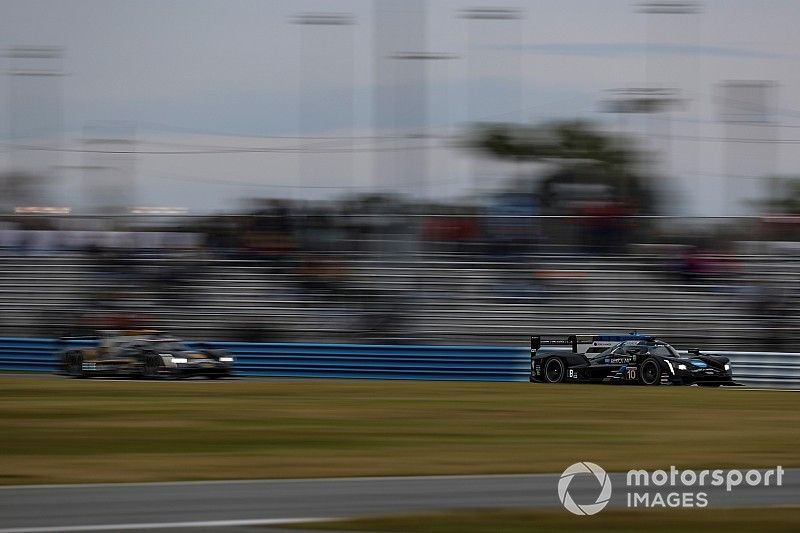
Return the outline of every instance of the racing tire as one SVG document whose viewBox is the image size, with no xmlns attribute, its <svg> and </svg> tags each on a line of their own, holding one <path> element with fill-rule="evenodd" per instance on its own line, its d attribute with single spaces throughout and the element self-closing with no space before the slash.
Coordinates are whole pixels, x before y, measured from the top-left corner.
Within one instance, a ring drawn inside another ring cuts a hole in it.
<svg viewBox="0 0 800 533">
<path fill-rule="evenodd" d="M 639 367 L 640 380 L 643 385 L 652 386 L 660 385 L 662 372 L 659 362 L 652 357 L 645 360 Z"/>
<path fill-rule="evenodd" d="M 559 357 L 554 357 L 547 360 L 544 365 L 543 372 L 544 380 L 548 383 L 559 383 L 563 382 L 565 375 L 565 366 L 563 361 Z"/>
<path fill-rule="evenodd" d="M 81 378 L 85 377 L 82 366 L 83 358 L 79 352 L 69 352 L 64 357 L 65 373 L 69 376 L 75 378 Z"/>
<path fill-rule="evenodd" d="M 160 356 L 154 353 L 149 353 L 144 356 L 142 366 L 141 377 L 145 379 L 155 379 L 159 378 L 161 374 L 161 370 L 164 365 Z"/>
</svg>

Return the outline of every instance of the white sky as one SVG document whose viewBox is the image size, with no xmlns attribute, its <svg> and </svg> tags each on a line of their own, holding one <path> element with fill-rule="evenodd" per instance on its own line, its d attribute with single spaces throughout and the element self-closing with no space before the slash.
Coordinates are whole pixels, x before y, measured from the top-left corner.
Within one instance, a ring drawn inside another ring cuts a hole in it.
<svg viewBox="0 0 800 533">
<path fill-rule="evenodd" d="M 477 6 L 471 1 L 428 1 L 428 51 L 454 54 L 454 59 L 429 63 L 429 128 L 438 133 L 451 132 L 470 119 L 530 121 L 580 117 L 601 121 L 616 129 L 644 132 L 644 122 L 635 116 L 626 120 L 598 112 L 608 89 L 659 84 L 679 88 L 686 101 L 682 109 L 652 121 L 650 129 L 661 136 L 650 145 L 660 150 L 658 172 L 675 176 L 670 184 L 688 202 L 683 212 L 717 214 L 731 210 L 723 199 L 721 175 L 743 165 L 749 173 L 771 172 L 798 173 L 800 128 L 800 3 L 795 0 L 705 0 L 701 14 L 646 16 L 630 0 L 542 0 L 526 2 L 481 2 L 477 5 L 519 6 L 527 15 L 520 21 L 467 21 L 456 16 L 461 9 Z M 64 145 L 75 149 L 88 120 L 134 121 L 138 140 L 197 145 L 273 148 L 297 147 L 308 142 L 269 140 L 250 136 L 343 135 L 369 136 L 398 134 L 372 129 L 374 6 L 370 0 L 0 0 L 0 46 L 47 45 L 63 47 L 65 53 L 62 108 Z M 139 203 L 187 206 L 195 210 L 217 208 L 249 195 L 323 197 L 355 186 L 364 189 L 384 185 L 373 174 L 371 141 L 334 142 L 334 148 L 359 147 L 355 153 L 304 155 L 272 152 L 194 155 L 139 155 L 135 167 Z M 729 80 L 775 80 L 777 133 L 785 144 L 756 147 L 721 143 L 726 131 L 718 121 L 717 84 Z M 509 169 L 499 165 L 475 164 L 461 150 L 430 148 L 426 195 L 447 196 L 461 195 L 476 181 L 487 187 L 500 182 Z M 357 24 L 339 27 L 303 26 L 289 23 L 298 12 L 352 12 Z M 75 194 L 84 172 L 66 169 L 60 172 L 64 194 Z M 64 152 L 58 159 L 59 166 L 81 166 L 86 156 Z M 0 136 L 9 138 L 9 105 L 0 105 Z M 0 102 L 11 102 L 9 76 L 0 79 Z M 415 141 L 383 140 L 379 146 L 407 146 Z M 9 166 L 8 152 L 0 152 L 0 170 Z M 353 98 L 352 112 L 339 105 L 342 98 Z M 170 150 L 156 144 L 139 147 L 149 151 Z M 323 105 L 337 94 L 337 105 Z"/>
</svg>

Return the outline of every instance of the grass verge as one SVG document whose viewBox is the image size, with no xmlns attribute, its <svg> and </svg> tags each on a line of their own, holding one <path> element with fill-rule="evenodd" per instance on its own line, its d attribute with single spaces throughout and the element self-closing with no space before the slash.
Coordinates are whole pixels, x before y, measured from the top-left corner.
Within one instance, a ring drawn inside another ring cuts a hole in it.
<svg viewBox="0 0 800 533">
<path fill-rule="evenodd" d="M 675 465 L 680 468 L 799 467 L 800 417 L 796 395 L 790 393 L 666 387 L 552 386 L 511 383 L 343 381 L 332 380 L 298 381 L 144 382 L 0 377 L 0 484 L 383 475 L 557 472 L 577 460 L 594 461 L 610 471 Z"/>
</svg>

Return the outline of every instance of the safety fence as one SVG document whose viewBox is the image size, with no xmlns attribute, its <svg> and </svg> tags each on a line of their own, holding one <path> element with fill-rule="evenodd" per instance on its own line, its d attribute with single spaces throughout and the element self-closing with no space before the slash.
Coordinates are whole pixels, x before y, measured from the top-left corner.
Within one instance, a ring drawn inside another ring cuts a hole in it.
<svg viewBox="0 0 800 533">
<path fill-rule="evenodd" d="M 208 347 L 226 349 L 235 356 L 235 373 L 240 376 L 309 378 L 504 381 L 527 381 L 529 369 L 529 347 L 398 345 L 377 345 L 284 343 L 208 342 Z M 715 352 L 706 353 L 728 356 L 731 360 L 735 381 L 751 386 L 776 388 L 785 387 L 800 387 L 800 354 L 773 352 Z M 2 337 L 0 341 L 0 371 L 32 371 L 55 372 L 58 351 L 65 348 L 91 345 L 92 341 L 78 340 L 62 341 L 51 338 L 30 338 Z"/>
</svg>

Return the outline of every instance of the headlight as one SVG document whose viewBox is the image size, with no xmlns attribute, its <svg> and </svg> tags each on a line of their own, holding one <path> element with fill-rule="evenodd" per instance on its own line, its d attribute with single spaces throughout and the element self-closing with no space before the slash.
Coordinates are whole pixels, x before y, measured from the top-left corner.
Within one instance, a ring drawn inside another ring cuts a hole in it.
<svg viewBox="0 0 800 533">
<path fill-rule="evenodd" d="M 679 370 L 687 370 L 687 366 L 684 364 L 679 364 L 678 367 Z"/>
<path fill-rule="evenodd" d="M 188 359 L 186 358 L 179 358 L 173 357 L 172 360 L 173 363 L 179 364 L 188 363 Z"/>
<path fill-rule="evenodd" d="M 223 356 L 225 357 L 220 357 L 219 360 L 221 362 L 233 362 L 234 358 L 233 357 Z"/>
<path fill-rule="evenodd" d="M 730 369 L 730 364 L 726 363 L 725 365 L 724 363 L 724 369 L 725 371 L 729 371 Z"/>
</svg>

